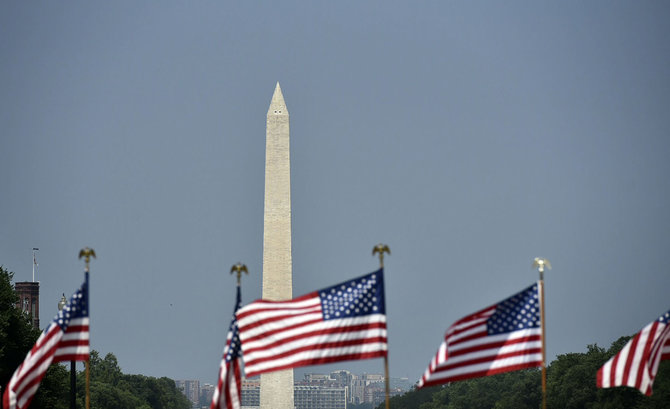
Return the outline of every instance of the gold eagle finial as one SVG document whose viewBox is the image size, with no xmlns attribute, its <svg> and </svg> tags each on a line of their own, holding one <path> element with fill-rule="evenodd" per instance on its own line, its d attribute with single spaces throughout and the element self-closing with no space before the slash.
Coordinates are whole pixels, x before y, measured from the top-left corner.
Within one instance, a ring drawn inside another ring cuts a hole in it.
<svg viewBox="0 0 670 409">
<path fill-rule="evenodd" d="M 385 244 L 379 243 L 373 248 L 372 253 L 373 257 L 376 253 L 379 253 L 380 264 L 380 268 L 383 268 L 384 266 L 383 262 L 384 254 L 385 253 L 391 254 L 390 248 Z"/>
<path fill-rule="evenodd" d="M 89 270 L 90 257 L 96 258 L 96 255 L 94 249 L 88 247 L 84 247 L 86 248 L 81 249 L 79 255 L 79 259 L 84 258 L 85 264 L 85 271 L 88 272 Z"/>
<path fill-rule="evenodd" d="M 241 281 L 241 276 L 243 271 L 246 275 L 248 272 L 246 265 L 239 262 L 238 263 L 232 266 L 231 269 L 230 273 L 233 274 L 233 273 L 237 273 L 237 284 L 239 285 Z"/>
</svg>

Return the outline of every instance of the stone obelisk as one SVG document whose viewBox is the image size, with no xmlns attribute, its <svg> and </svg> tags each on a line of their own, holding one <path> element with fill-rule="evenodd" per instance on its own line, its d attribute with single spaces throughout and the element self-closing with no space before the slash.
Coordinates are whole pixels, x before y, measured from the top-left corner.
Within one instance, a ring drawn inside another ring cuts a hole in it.
<svg viewBox="0 0 670 409">
<path fill-rule="evenodd" d="M 262 289 L 262 298 L 269 300 L 287 300 L 292 298 L 292 263 L 291 230 L 289 116 L 279 83 L 277 83 L 267 114 L 266 131 L 265 195 L 264 210 L 263 274 Z M 290 369 L 261 375 L 260 392 L 260 409 L 294 409 L 293 369 Z"/>
</svg>

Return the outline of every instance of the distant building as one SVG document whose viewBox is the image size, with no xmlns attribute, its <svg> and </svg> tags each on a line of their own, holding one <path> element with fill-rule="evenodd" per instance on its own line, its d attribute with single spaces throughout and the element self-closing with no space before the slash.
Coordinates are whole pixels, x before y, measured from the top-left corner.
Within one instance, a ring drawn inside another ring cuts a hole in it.
<svg viewBox="0 0 670 409">
<path fill-rule="evenodd" d="M 327 375 L 317 374 L 306 374 L 304 380 L 296 382 L 294 386 L 294 401 L 295 409 L 347 409 L 348 386 L 337 386 L 337 380 Z M 241 403 L 242 409 L 258 409 L 260 406 L 260 378 L 253 378 L 251 379 L 243 379 L 241 387 Z"/>
<path fill-rule="evenodd" d="M 347 409 L 347 404 L 346 400 L 347 392 L 347 387 L 310 386 L 304 385 L 294 385 L 294 399 L 295 409 Z"/>
<path fill-rule="evenodd" d="M 368 403 L 372 403 L 372 407 L 376 407 L 381 404 L 385 402 L 385 382 L 375 382 L 370 384 L 365 387 L 365 391 L 364 402 Z"/>
<path fill-rule="evenodd" d="M 354 376 L 350 371 L 346 370 L 337 370 L 339 371 L 334 371 L 330 373 L 330 378 L 336 380 L 339 384 L 344 385 L 349 385 Z"/>
<path fill-rule="evenodd" d="M 352 374 L 350 385 L 350 396 L 348 400 L 351 404 L 371 403 L 374 408 L 385 401 L 386 389 L 384 376 L 380 374 L 370 374 L 356 375 Z M 406 385 L 410 382 L 405 382 L 406 378 L 390 378 L 390 396 L 400 395 L 411 388 Z"/>
<path fill-rule="evenodd" d="M 384 376 L 380 374 L 365 374 L 361 375 L 361 379 L 362 379 L 369 383 L 382 382 L 382 384 L 385 380 Z"/>
<path fill-rule="evenodd" d="M 407 377 L 397 378 L 390 377 L 390 387 L 392 390 L 392 395 L 394 389 L 402 393 L 412 390 L 413 384 Z"/>
<path fill-rule="evenodd" d="M 307 373 L 309 374 L 304 374 L 304 378 L 301 384 L 310 384 L 308 385 L 317 384 L 327 384 L 333 382 L 333 381 L 329 375 L 325 374 Z"/>
<path fill-rule="evenodd" d="M 356 375 L 347 370 L 337 370 L 329 374 L 305 373 L 303 379 L 294 382 L 294 401 L 295 409 L 346 409 L 351 404 L 369 403 L 376 407 L 385 401 L 385 380 L 382 374 L 370 374 Z M 260 377 L 248 379 L 242 379 L 241 392 L 241 403 L 242 409 L 260 409 Z M 390 378 L 390 396 L 400 395 L 411 389 L 412 385 L 407 378 Z M 201 397 L 204 392 L 205 387 L 201 387 Z M 211 401 L 211 394 L 207 401 Z"/>
<path fill-rule="evenodd" d="M 208 409 L 209 407 L 210 402 L 211 403 L 215 389 L 215 386 L 211 384 L 206 383 L 200 387 L 200 404 L 202 407 L 202 403 L 206 403 Z"/>
<path fill-rule="evenodd" d="M 15 306 L 21 310 L 29 316 L 34 327 L 40 330 L 39 311 L 39 282 L 17 282 L 15 285 L 15 290 L 19 297 L 19 300 Z"/>
<path fill-rule="evenodd" d="M 241 404 L 242 408 L 260 408 L 260 378 L 253 378 L 251 379 L 243 379 L 241 387 Z"/>
<path fill-rule="evenodd" d="M 340 388 L 345 390 L 345 401 L 349 404 L 355 404 L 370 403 L 374 407 L 384 402 L 386 391 L 385 379 L 383 375 L 379 374 L 370 374 L 356 375 L 347 370 L 336 370 L 327 375 L 323 374 L 309 373 L 304 375 L 304 379 L 296 382 L 296 385 L 323 388 Z M 407 378 L 391 378 L 390 387 L 390 395 L 393 396 L 399 395 L 409 390 L 411 387 Z"/>
<path fill-rule="evenodd" d="M 195 405 L 199 405 L 200 389 L 200 384 L 199 380 L 175 380 L 176 388 L 181 391 L 187 398 L 190 401 Z"/>
<path fill-rule="evenodd" d="M 346 387 L 347 393 L 346 400 L 348 403 L 352 402 L 351 390 L 352 386 L 352 382 L 355 377 L 356 376 L 347 370 L 338 370 L 330 373 L 330 377 L 333 381 L 332 386 Z"/>
<path fill-rule="evenodd" d="M 365 392 L 365 381 L 359 378 L 359 376 L 355 375 L 352 380 L 350 386 L 350 395 L 349 402 L 355 404 L 359 404 L 364 402 Z"/>
</svg>

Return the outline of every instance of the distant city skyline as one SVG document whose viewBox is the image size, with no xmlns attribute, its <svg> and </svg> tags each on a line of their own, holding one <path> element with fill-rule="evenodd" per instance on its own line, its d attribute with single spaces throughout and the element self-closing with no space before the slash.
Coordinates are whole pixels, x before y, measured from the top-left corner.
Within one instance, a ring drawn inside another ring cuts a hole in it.
<svg viewBox="0 0 670 409">
<path fill-rule="evenodd" d="M 327 373 L 307 372 L 302 377 L 294 376 L 294 391 L 296 398 L 296 408 L 301 409 L 317 398 L 308 396 L 319 393 L 319 388 L 323 388 L 324 397 L 321 399 L 332 400 L 331 405 L 325 405 L 323 409 L 341 407 L 334 401 L 345 400 L 349 404 L 371 403 L 375 406 L 384 401 L 385 392 L 384 377 L 382 373 L 367 373 L 357 374 L 345 369 L 339 369 Z M 178 389 L 193 402 L 211 402 L 214 386 L 196 379 L 179 379 L 175 381 Z M 242 407 L 260 407 L 260 377 L 242 378 Z M 391 379 L 391 397 L 410 391 L 413 384 L 407 377 L 396 377 Z M 339 391 L 334 388 L 347 386 Z M 343 375 L 352 378 L 346 380 Z"/>
</svg>

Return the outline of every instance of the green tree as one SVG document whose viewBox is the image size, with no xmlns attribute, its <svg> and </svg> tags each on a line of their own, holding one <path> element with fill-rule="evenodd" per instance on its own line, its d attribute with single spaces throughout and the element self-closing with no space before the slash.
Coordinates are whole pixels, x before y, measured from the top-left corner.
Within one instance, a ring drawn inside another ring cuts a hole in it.
<svg viewBox="0 0 670 409">
<path fill-rule="evenodd" d="M 9 381 L 16 368 L 21 364 L 27 353 L 33 345 L 39 335 L 39 331 L 32 326 L 27 316 L 21 311 L 15 307 L 18 297 L 12 284 L 13 274 L 0 266 L 0 384 L 4 387 Z"/>
<path fill-rule="evenodd" d="M 69 408 L 69 370 L 62 365 L 58 364 L 52 364 L 48 369 L 32 402 L 29 408 L 38 408 L 65 409 Z"/>
<path fill-rule="evenodd" d="M 430 401 L 437 388 L 424 388 L 422 389 L 414 389 L 402 395 L 396 396 L 390 398 L 390 407 L 393 409 L 419 409 L 421 404 Z M 381 403 L 377 408 L 385 409 L 385 403 Z"/>
<path fill-rule="evenodd" d="M 97 351 L 92 350 L 90 356 L 91 406 L 100 409 L 134 408 L 145 409 L 190 409 L 193 404 L 177 389 L 174 380 L 165 377 L 158 378 L 141 375 L 131 375 L 123 373 L 114 354 L 108 353 L 102 359 Z M 84 385 L 85 381 L 85 372 L 80 372 L 78 376 L 78 394 L 78 401 L 82 408 L 85 397 Z"/>
<path fill-rule="evenodd" d="M 595 375 L 597 371 L 608 358 L 607 351 L 595 345 L 589 345 L 586 353 L 571 353 L 558 356 L 551 364 L 548 369 L 548 395 L 547 402 L 550 407 L 559 406 L 566 409 L 586 408 L 591 403 L 597 401 L 598 390 L 595 384 Z"/>
<path fill-rule="evenodd" d="M 129 408 L 148 409 L 152 408 L 139 397 L 134 395 L 131 391 L 125 390 L 104 382 L 92 381 L 90 386 L 91 400 L 91 407 L 105 409 L 125 409 Z M 84 399 L 83 396 L 79 398 L 79 407 L 84 407 L 83 403 Z"/>
<path fill-rule="evenodd" d="M 645 409 L 667 408 L 670 400 L 670 371 L 668 362 L 662 362 L 654 384 L 654 393 L 653 397 L 647 397 L 634 388 L 622 387 L 601 389 L 596 387 L 596 373 L 605 362 L 620 351 L 631 337 L 621 337 L 610 346 L 607 350 L 596 345 L 588 345 L 586 353 L 572 353 L 558 356 L 551 364 L 548 369 L 548 406 L 570 409 L 628 409 L 632 408 Z"/>
<path fill-rule="evenodd" d="M 0 384 L 3 392 L 15 370 L 19 367 L 40 335 L 40 331 L 33 327 L 28 317 L 21 311 L 15 307 L 18 297 L 12 284 L 13 273 L 0 266 Z M 30 407 L 34 409 L 46 408 L 57 409 L 68 407 L 63 397 L 67 396 L 66 381 L 67 372 L 61 365 L 52 365 L 47 371 L 33 400 Z"/>
<path fill-rule="evenodd" d="M 372 403 L 361 403 L 359 404 L 348 404 L 347 407 L 349 409 L 373 409 L 372 407 Z"/>
<path fill-rule="evenodd" d="M 601 389 L 596 387 L 596 373 L 605 362 L 621 350 L 631 337 L 621 337 L 607 349 L 589 344 L 585 353 L 571 353 L 558 356 L 548 367 L 548 408 L 584 409 L 668 409 L 670 400 L 670 361 L 661 362 L 654 384 L 653 396 L 647 397 L 634 388 L 624 387 Z M 451 384 L 410 391 L 404 395 L 392 398 L 390 402 L 393 409 L 459 409 L 463 408 L 486 409 L 538 409 L 541 404 L 541 371 L 536 368 L 451 383 Z M 384 408 L 383 403 L 378 409 Z"/>
<path fill-rule="evenodd" d="M 536 409 L 541 401 L 540 371 L 535 368 L 521 371 L 510 372 L 487 377 L 472 379 L 453 383 L 442 389 L 441 394 L 446 395 L 441 401 L 435 402 L 435 397 L 432 402 L 440 404 L 427 407 L 431 409 L 443 408 L 448 409 L 463 408 L 488 409 Z"/>
<path fill-rule="evenodd" d="M 95 380 L 97 382 L 108 383 L 106 384 L 116 385 L 123 375 L 118 363 L 118 361 L 114 354 L 108 353 L 102 360 L 99 355 L 99 354 L 96 350 L 92 350 L 90 353 L 89 363 L 91 380 Z"/>
<path fill-rule="evenodd" d="M 535 369 L 526 370 L 506 373 L 488 377 L 478 378 L 456 382 L 446 385 L 420 389 L 411 391 L 404 395 L 392 398 L 389 405 L 394 409 L 453 409 L 460 408 L 487 409 L 537 409 L 541 401 L 540 370 Z M 379 408 L 384 408 L 382 404 Z"/>
<path fill-rule="evenodd" d="M 670 361 L 665 361 L 660 364 L 654 383 L 652 396 L 642 398 L 640 404 L 639 402 L 635 409 L 666 409 L 670 404 Z"/>
</svg>

